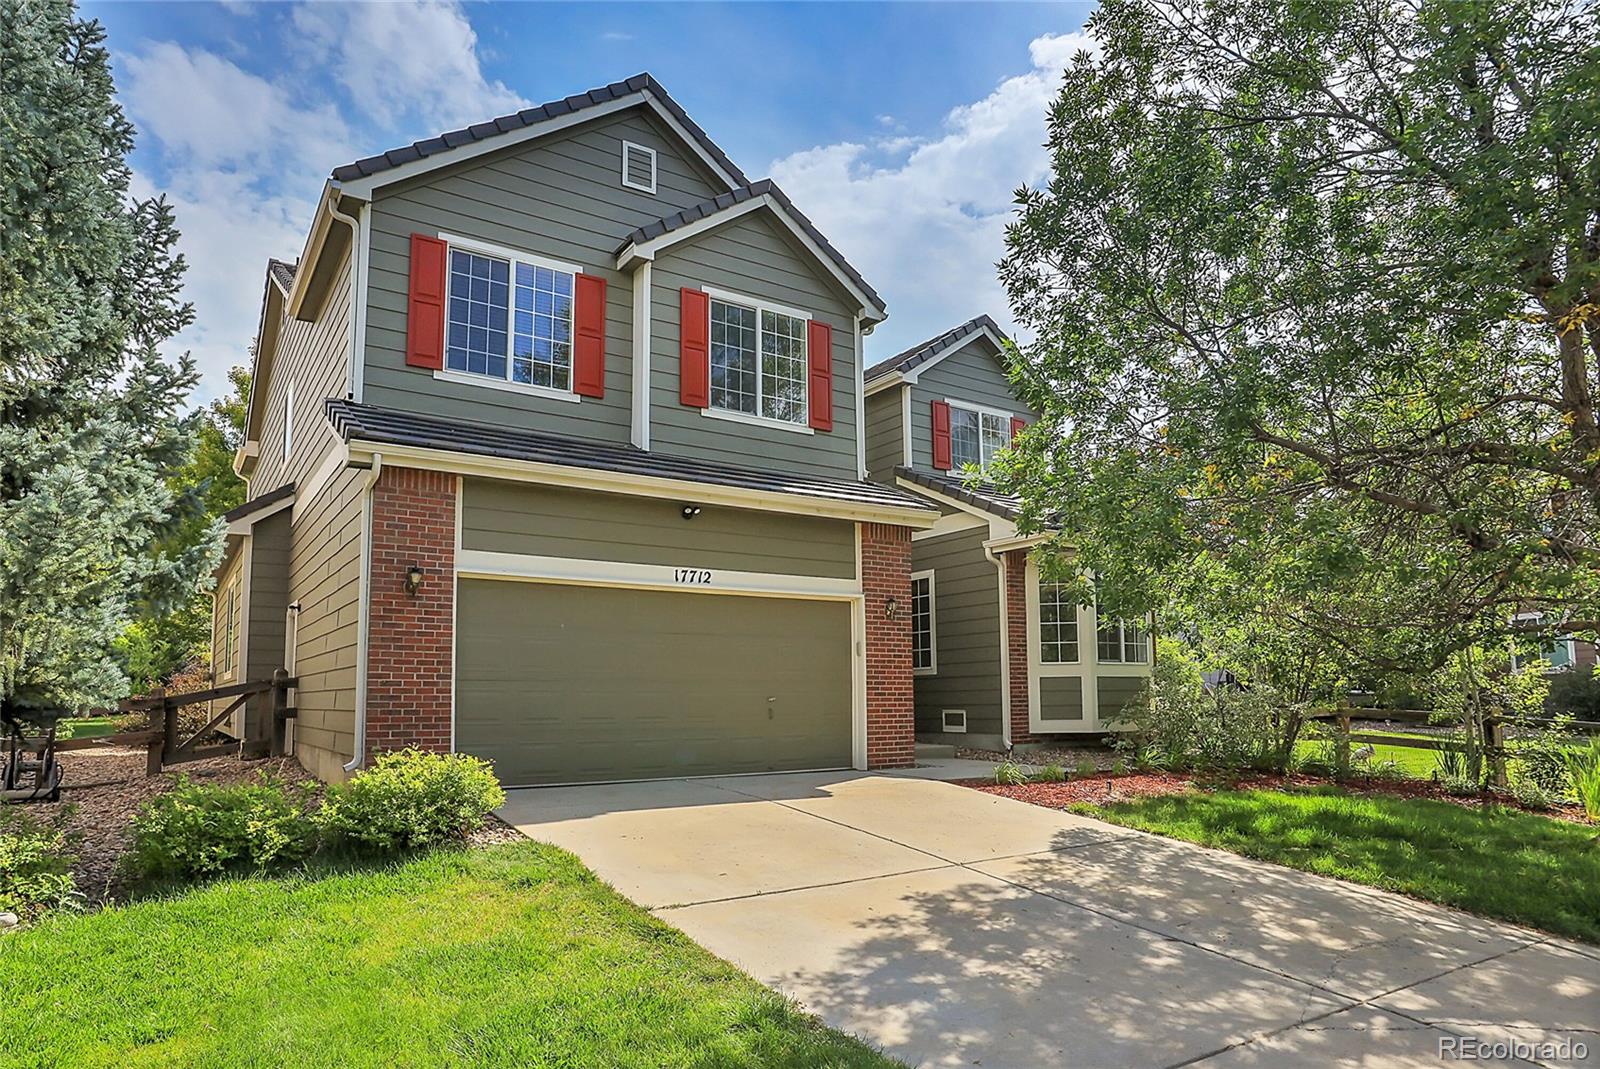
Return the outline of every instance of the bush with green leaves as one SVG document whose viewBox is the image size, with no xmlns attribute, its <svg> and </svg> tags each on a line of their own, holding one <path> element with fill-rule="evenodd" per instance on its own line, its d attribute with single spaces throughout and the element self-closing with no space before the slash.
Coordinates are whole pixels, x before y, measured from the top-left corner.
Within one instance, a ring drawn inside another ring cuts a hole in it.
<svg viewBox="0 0 1600 1069">
<path fill-rule="evenodd" d="M 59 822 L 44 822 L 16 805 L 0 803 L 0 912 L 13 913 L 26 922 L 56 910 L 76 908 L 81 901 L 71 870 L 74 854 L 69 837 Z"/>
<path fill-rule="evenodd" d="M 1551 716 L 1565 716 L 1584 720 L 1600 720 L 1600 671 L 1592 670 L 1574 669 L 1556 674 L 1550 679 L 1546 707 Z"/>
<path fill-rule="evenodd" d="M 1305 704 L 1288 700 L 1269 687 L 1205 689 L 1198 661 L 1181 641 L 1163 637 L 1157 641 L 1157 657 L 1145 694 L 1126 705 L 1118 717 L 1121 728 L 1117 746 L 1132 756 L 1136 764 L 1170 770 L 1234 770 L 1248 768 L 1284 768 L 1289 762 L 1307 710 Z"/>
<path fill-rule="evenodd" d="M 1565 724 L 1571 719 L 1563 716 L 1551 727 L 1519 739 L 1514 750 L 1514 760 L 1509 762 L 1511 786 L 1515 794 L 1520 784 L 1531 785 L 1523 788 L 1530 798 L 1536 793 L 1551 801 L 1567 798 L 1573 787 L 1568 767 L 1569 730 Z"/>
<path fill-rule="evenodd" d="M 133 841 L 128 863 L 136 876 L 155 881 L 204 879 L 234 872 L 261 872 L 299 860 L 316 849 L 316 830 L 308 811 L 307 793 L 264 775 L 259 782 L 227 786 L 191 782 L 186 776 L 178 786 L 146 802 L 132 821 Z"/>
<path fill-rule="evenodd" d="M 373 765 L 344 784 L 331 787 L 317 818 L 327 843 L 357 851 L 385 853 L 459 840 L 484 825 L 488 813 L 504 803 L 505 797 L 488 761 L 460 754 L 442 754 L 411 749 L 382 754 Z"/>
<path fill-rule="evenodd" d="M 1001 786 L 1018 786 L 1027 784 L 1030 780 L 1029 774 L 1026 768 L 1021 764 L 1011 760 L 1005 760 L 996 766 L 993 774 L 995 783 Z"/>
<path fill-rule="evenodd" d="M 1572 749 L 1567 756 L 1568 770 L 1573 787 L 1589 821 L 1600 822 L 1600 737 L 1591 738 L 1587 747 Z"/>
<path fill-rule="evenodd" d="M 1483 781 L 1481 753 L 1471 746 L 1457 749 L 1445 749 L 1437 751 L 1434 777 L 1449 794 L 1464 796 L 1480 793 Z"/>
<path fill-rule="evenodd" d="M 1031 777 L 1033 782 L 1054 783 L 1062 782 L 1067 778 L 1065 771 L 1059 763 L 1048 763 Z"/>
</svg>

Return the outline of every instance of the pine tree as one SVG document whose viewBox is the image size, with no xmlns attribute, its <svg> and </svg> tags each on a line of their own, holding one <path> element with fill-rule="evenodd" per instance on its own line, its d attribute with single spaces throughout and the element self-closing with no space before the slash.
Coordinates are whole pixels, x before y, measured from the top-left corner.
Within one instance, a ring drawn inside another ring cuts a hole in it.
<svg viewBox="0 0 1600 1069">
<path fill-rule="evenodd" d="M 182 412 L 197 375 L 187 355 L 174 364 L 160 357 L 157 347 L 192 321 L 192 309 L 178 297 L 184 266 L 172 212 L 163 199 L 137 200 L 129 192 L 133 129 L 117 105 L 103 29 L 78 17 L 71 0 L 0 0 L 0 300 L 0 699 L 14 709 L 79 707 L 116 700 L 127 688 L 112 643 L 137 613 L 190 598 L 219 552 L 216 536 L 180 549 L 173 535 L 187 520 L 190 506 L 169 487 L 169 475 L 188 461 L 194 445 L 194 418 Z"/>
</svg>

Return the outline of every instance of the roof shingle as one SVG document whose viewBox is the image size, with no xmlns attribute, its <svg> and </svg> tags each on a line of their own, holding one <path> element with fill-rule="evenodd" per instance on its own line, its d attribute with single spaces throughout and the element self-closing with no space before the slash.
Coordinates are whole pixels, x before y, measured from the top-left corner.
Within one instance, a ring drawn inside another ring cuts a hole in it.
<svg viewBox="0 0 1600 1069">
<path fill-rule="evenodd" d="M 902 466 L 895 468 L 896 476 L 923 487 L 1014 522 L 1021 516 L 1021 497 L 1001 493 L 983 485 L 974 486 L 962 479 L 940 476 Z"/>
<path fill-rule="evenodd" d="M 1007 337 L 995 321 L 987 314 L 982 314 L 954 328 L 867 368 L 863 379 L 868 382 L 893 372 L 906 372 L 961 344 L 974 335 L 986 329 L 1001 338 Z"/>
</svg>

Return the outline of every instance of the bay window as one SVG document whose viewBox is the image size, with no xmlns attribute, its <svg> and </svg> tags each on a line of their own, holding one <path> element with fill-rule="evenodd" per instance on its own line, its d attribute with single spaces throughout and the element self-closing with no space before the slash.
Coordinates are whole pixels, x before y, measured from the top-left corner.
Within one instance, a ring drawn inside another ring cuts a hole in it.
<svg viewBox="0 0 1600 1069">
<path fill-rule="evenodd" d="M 1103 663 L 1119 663 L 1140 664 L 1149 663 L 1149 635 L 1138 622 L 1127 621 L 1112 617 L 1098 616 L 1098 660 Z"/>
<path fill-rule="evenodd" d="M 1079 659 L 1077 614 L 1078 608 L 1076 600 L 1068 591 L 1066 584 L 1042 582 L 1039 589 L 1039 622 L 1040 656 L 1043 663 L 1061 664 L 1076 663 Z"/>
</svg>

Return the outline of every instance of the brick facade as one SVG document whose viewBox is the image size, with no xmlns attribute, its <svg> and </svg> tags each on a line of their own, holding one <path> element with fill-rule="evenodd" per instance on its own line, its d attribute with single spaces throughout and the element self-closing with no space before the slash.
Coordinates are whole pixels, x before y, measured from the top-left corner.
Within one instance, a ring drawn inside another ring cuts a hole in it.
<svg viewBox="0 0 1600 1069">
<path fill-rule="evenodd" d="M 1005 565 L 1005 625 L 1007 629 L 1008 679 L 1010 702 L 1011 740 L 1013 744 L 1037 741 L 1030 731 L 1030 695 L 1028 665 L 1028 632 L 1026 606 L 1027 566 L 1027 549 L 1016 549 L 1003 554 Z"/>
<path fill-rule="evenodd" d="M 869 768 L 909 767 L 914 764 L 914 704 L 911 647 L 911 531 L 904 526 L 869 523 L 861 525 L 862 580 L 866 617 L 867 761 Z M 897 608 L 892 618 L 888 613 L 888 600 L 893 598 Z"/>
<path fill-rule="evenodd" d="M 366 751 L 369 760 L 379 752 L 413 746 L 436 751 L 449 751 L 451 743 L 456 502 L 457 477 L 453 474 L 385 466 L 372 492 L 372 530 L 367 687 Z M 414 563 L 424 571 L 421 587 L 413 594 L 404 589 L 407 572 Z"/>
</svg>

